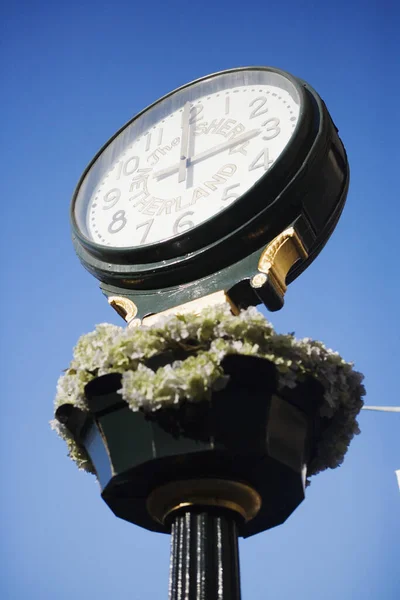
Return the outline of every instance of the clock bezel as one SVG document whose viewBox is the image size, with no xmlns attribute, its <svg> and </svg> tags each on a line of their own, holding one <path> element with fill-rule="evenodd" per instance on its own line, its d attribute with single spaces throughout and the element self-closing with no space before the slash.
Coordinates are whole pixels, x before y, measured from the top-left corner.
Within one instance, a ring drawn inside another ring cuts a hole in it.
<svg viewBox="0 0 400 600">
<path fill-rule="evenodd" d="M 86 168 L 82 175 L 74 192 L 71 204 L 71 222 L 77 250 L 81 246 L 84 255 L 89 255 L 101 263 L 111 263 L 110 267 L 130 265 L 132 274 L 142 272 L 145 265 L 145 271 L 151 264 L 156 265 L 161 261 L 169 261 L 192 254 L 197 253 L 221 239 L 233 234 L 261 214 L 270 213 L 267 219 L 271 219 L 276 207 L 282 208 L 279 196 L 283 188 L 283 183 L 291 180 L 306 157 L 314 139 L 313 117 L 309 99 L 303 84 L 288 72 L 271 67 L 240 67 L 214 73 L 192 81 L 168 93 L 141 111 L 121 127 L 100 149 Z M 83 182 L 99 158 L 118 136 L 137 119 L 166 99 L 187 88 L 219 76 L 244 71 L 262 71 L 273 72 L 287 79 L 296 89 L 300 102 L 298 122 L 290 139 L 274 165 L 256 181 L 254 185 L 227 208 L 189 230 L 160 241 L 140 246 L 124 247 L 111 247 L 100 244 L 84 235 L 80 229 L 75 216 L 76 201 Z M 267 196 L 269 201 L 265 202 Z"/>
</svg>

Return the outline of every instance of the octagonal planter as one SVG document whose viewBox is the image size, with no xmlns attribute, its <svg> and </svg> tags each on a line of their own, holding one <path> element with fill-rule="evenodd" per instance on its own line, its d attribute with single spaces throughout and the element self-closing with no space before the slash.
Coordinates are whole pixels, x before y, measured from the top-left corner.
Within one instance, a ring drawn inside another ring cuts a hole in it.
<svg viewBox="0 0 400 600">
<path fill-rule="evenodd" d="M 170 524 L 153 518 L 148 509 L 148 498 L 154 490 L 172 482 L 208 479 L 228 480 L 251 486 L 261 497 L 261 507 L 253 519 L 238 523 L 240 535 L 247 537 L 283 523 L 304 498 L 306 466 L 314 456 L 322 425 L 318 410 L 323 398 L 323 387 L 311 377 L 292 390 L 288 390 L 283 394 L 278 391 L 278 375 L 275 365 L 266 359 L 239 355 L 228 355 L 221 364 L 230 378 L 225 390 L 212 393 L 211 401 L 189 402 L 148 413 L 141 411 L 133 412 L 118 392 L 121 386 L 121 375 L 114 374 L 97 377 L 84 388 L 90 412 L 84 412 L 68 404 L 62 405 L 56 412 L 57 419 L 66 425 L 79 445 L 83 446 L 92 460 L 101 487 L 103 499 L 117 516 L 150 530 L 170 533 Z"/>
</svg>

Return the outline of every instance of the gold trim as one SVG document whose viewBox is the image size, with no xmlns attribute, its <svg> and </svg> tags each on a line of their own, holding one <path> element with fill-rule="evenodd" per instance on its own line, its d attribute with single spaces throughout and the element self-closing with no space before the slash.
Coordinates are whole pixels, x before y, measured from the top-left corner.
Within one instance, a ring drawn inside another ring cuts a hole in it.
<svg viewBox="0 0 400 600">
<path fill-rule="evenodd" d="M 261 498 L 257 491 L 247 484 L 229 480 L 217 479 L 196 479 L 171 482 L 153 490 L 147 500 L 147 509 L 151 517 L 163 525 L 169 515 L 179 509 L 194 506 L 209 506 L 226 508 L 240 514 L 246 523 L 257 515 L 261 507 Z"/>
<path fill-rule="evenodd" d="M 127 298 L 118 296 L 108 296 L 108 302 L 125 321 L 129 324 L 134 320 L 136 316 L 138 311 L 137 307 L 134 302 Z"/>
<path fill-rule="evenodd" d="M 266 283 L 267 279 L 267 275 L 263 273 L 260 272 L 258 273 L 252 277 L 251 282 L 252 287 L 256 288 L 261 288 Z"/>
<path fill-rule="evenodd" d="M 267 275 L 269 281 L 272 285 L 277 293 L 282 299 L 287 289 L 285 281 L 290 268 L 300 259 L 306 259 L 308 254 L 300 238 L 294 228 L 292 227 L 287 229 L 280 234 L 265 248 L 260 257 L 258 265 L 258 270 L 262 273 Z M 252 286 L 259 287 L 257 279 L 257 274 L 252 279 Z"/>
<path fill-rule="evenodd" d="M 184 314 L 190 312 L 197 314 L 206 307 L 214 306 L 220 304 L 228 303 L 233 314 L 237 315 L 240 311 L 233 303 L 225 292 L 222 290 L 214 293 L 166 310 L 159 313 L 150 315 L 143 318 L 142 323 L 145 325 L 152 325 L 157 321 L 159 317 L 175 314 Z"/>
</svg>

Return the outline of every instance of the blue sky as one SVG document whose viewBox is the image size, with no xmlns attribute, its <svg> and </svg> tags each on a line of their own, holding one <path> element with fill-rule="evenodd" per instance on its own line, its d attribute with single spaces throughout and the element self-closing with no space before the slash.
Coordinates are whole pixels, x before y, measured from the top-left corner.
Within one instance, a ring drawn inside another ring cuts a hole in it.
<svg viewBox="0 0 400 600">
<path fill-rule="evenodd" d="M 399 10 L 393 1 L 286 2 L 282 3 L 196 2 L 73 1 L 62 3 L 37 0 L 4 4 L 1 10 L 1 155 L 3 168 L 1 179 L 1 349 L 3 370 L 0 429 L 2 488 L 0 499 L 0 596 L 6 600 L 46 599 L 167 598 L 169 537 L 150 533 L 117 519 L 101 500 L 95 478 L 79 472 L 67 457 L 62 443 L 48 427 L 57 378 L 70 361 L 72 348 L 79 336 L 104 320 L 121 324 L 102 296 L 96 281 L 81 267 L 70 242 L 68 211 L 71 194 L 82 171 L 100 146 L 126 121 L 152 101 L 187 81 L 226 68 L 248 65 L 271 65 L 307 80 L 323 97 L 341 133 L 351 164 L 351 186 L 346 207 L 336 231 L 318 260 L 290 287 L 283 310 L 270 316 L 277 330 L 320 339 L 365 372 L 368 405 L 400 404 L 397 379 L 400 359 L 398 303 L 398 150 L 397 146 L 399 82 L 395 75 L 400 56 L 397 28 Z M 297 598 L 311 600 L 393 600 L 399 593 L 399 495 L 394 470 L 400 468 L 400 415 L 363 412 L 360 417 L 361 435 L 354 440 L 343 467 L 315 477 L 303 504 L 283 526 L 241 542 L 242 588 L 244 600 Z"/>
</svg>

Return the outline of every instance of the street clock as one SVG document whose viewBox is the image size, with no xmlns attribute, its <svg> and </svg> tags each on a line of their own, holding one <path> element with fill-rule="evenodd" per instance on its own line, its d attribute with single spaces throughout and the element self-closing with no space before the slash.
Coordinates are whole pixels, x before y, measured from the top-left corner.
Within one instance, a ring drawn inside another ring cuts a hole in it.
<svg viewBox="0 0 400 600">
<path fill-rule="evenodd" d="M 130 322 L 213 294 L 224 293 L 233 305 L 238 308 L 263 302 L 271 311 L 282 307 L 286 286 L 306 268 L 322 249 L 334 229 L 343 207 L 348 189 L 349 171 L 345 150 L 323 101 L 309 85 L 285 72 L 270 67 L 252 67 L 234 69 L 207 76 L 175 90 L 138 114 L 115 134 L 97 154 L 84 173 L 74 194 L 71 211 L 74 245 L 81 262 L 101 283 L 102 289 L 115 309 Z"/>
</svg>

